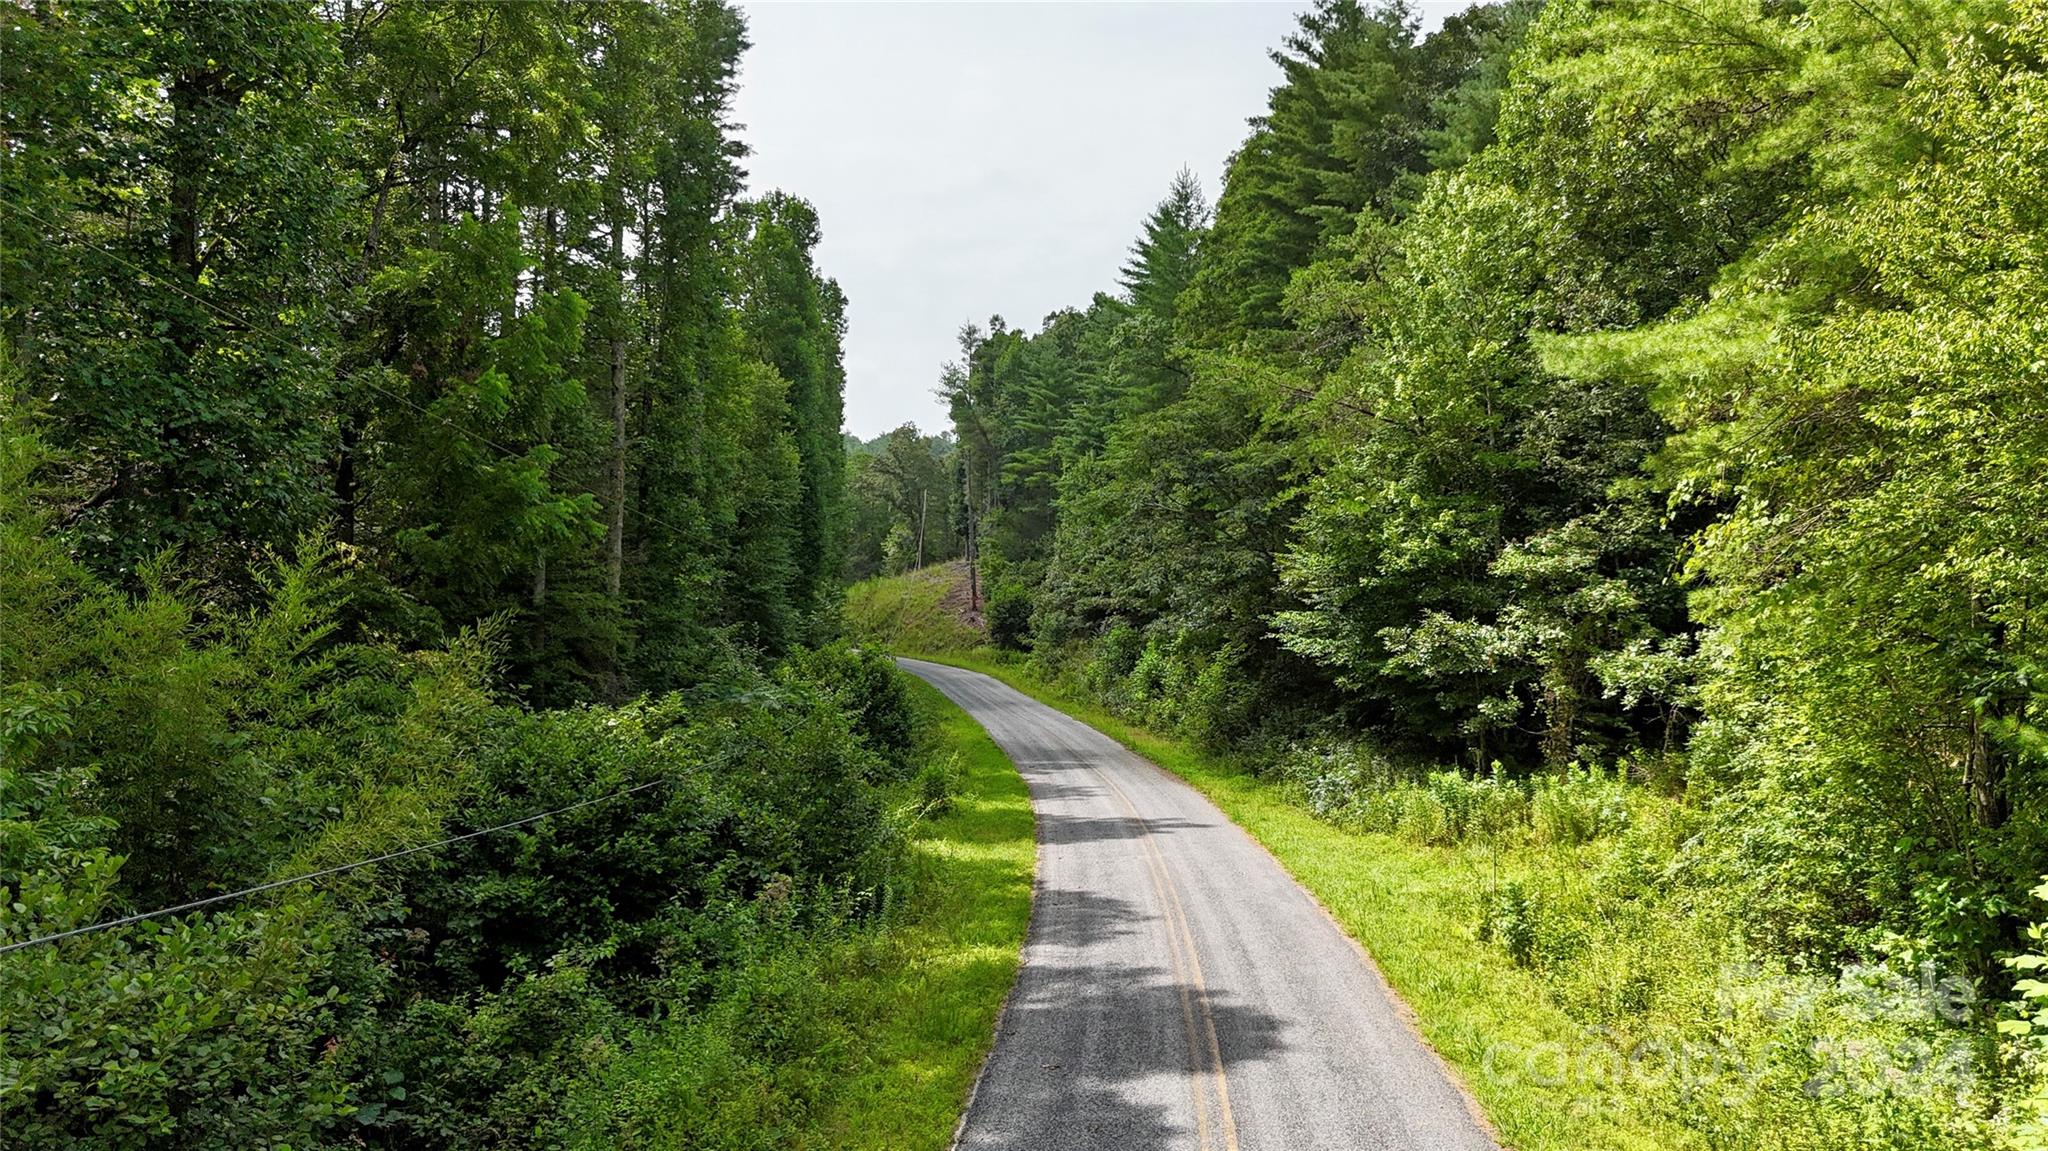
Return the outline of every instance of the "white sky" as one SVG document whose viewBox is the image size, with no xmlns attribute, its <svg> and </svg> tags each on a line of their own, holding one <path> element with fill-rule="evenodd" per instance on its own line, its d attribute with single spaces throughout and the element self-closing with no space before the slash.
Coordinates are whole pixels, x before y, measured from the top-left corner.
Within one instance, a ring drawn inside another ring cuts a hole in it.
<svg viewBox="0 0 2048 1151">
<path fill-rule="evenodd" d="M 1116 288 L 1115 275 L 1142 222 L 1183 163 L 1195 169 L 1214 201 L 1224 165 L 1280 76 L 1265 53 L 1280 44 L 1304 3 L 1221 4 L 966 4 L 744 3 L 753 46 L 744 60 L 735 117 L 753 154 L 745 162 L 752 192 L 781 187 L 816 204 L 824 226 L 818 261 L 850 297 L 845 426 L 867 438 L 910 420 L 933 432 L 947 424 L 934 392 L 942 363 L 955 358 L 957 329 L 999 313 L 1011 325 L 1036 330 L 1046 314 Z M 1465 0 L 1425 0 L 1416 5 L 1427 29 Z"/>
</svg>

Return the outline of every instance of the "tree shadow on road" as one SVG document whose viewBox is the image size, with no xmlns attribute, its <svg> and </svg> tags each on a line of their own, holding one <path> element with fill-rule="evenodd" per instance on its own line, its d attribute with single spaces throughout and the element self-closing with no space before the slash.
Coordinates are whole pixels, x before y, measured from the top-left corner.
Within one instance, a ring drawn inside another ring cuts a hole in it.
<svg viewBox="0 0 2048 1151">
<path fill-rule="evenodd" d="M 1124 815 L 1102 816 L 1082 816 L 1040 812 L 1038 827 L 1038 841 L 1045 845 L 1068 845 L 1092 842 L 1138 840 L 1148 833 L 1169 834 L 1177 830 L 1202 828 L 1208 825 L 1172 817 L 1148 819 L 1142 822 Z"/>
<path fill-rule="evenodd" d="M 1119 962 L 1129 949 L 1111 945 L 1127 936 L 1158 931 L 1155 912 L 1129 900 L 1079 890 L 1041 889 L 1031 931 L 1037 957 L 1022 969 L 961 1143 L 962 1148 L 1057 1148 L 1063 1151 L 1155 1151 L 1196 1146 L 1191 1078 L 1210 1090 L 1209 1023 L 1225 1056 L 1226 1069 L 1271 1057 L 1288 1047 L 1284 1024 L 1274 1015 L 1188 987 L 1184 1010 L 1183 986 L 1168 969 Z M 1214 1096 L 1209 1096 L 1210 1123 L 1221 1122 Z M 1192 1015 L 1195 1025 L 1192 1045 L 1186 1020 Z"/>
</svg>

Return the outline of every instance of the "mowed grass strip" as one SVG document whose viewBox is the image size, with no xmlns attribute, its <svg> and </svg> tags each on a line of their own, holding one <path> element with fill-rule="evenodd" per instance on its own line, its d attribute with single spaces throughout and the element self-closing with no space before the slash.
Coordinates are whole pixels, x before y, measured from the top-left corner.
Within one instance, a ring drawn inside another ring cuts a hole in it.
<svg viewBox="0 0 2048 1151">
<path fill-rule="evenodd" d="M 1035 860 L 1035 822 L 1024 783 L 1009 760 L 972 718 L 923 681 L 904 675 L 937 755 L 955 754 L 961 772 L 949 812 L 920 822 L 910 848 L 910 864 L 916 871 L 912 904 L 892 928 L 841 954 L 823 976 L 837 986 L 840 1002 L 860 1005 L 851 1029 L 860 1064 L 848 1082 L 836 1090 L 820 1125 L 824 1145 L 835 1148 L 913 1151 L 948 1147 L 970 1089 L 993 1039 L 997 1017 L 1016 976 L 1030 912 Z"/>
<path fill-rule="evenodd" d="M 1290 801 L 1280 787 L 1187 744 L 1141 728 L 1033 676 L 1026 666 L 984 652 L 919 656 L 982 672 L 1093 726 L 1193 785 L 1268 849 L 1364 948 L 1411 1011 L 1419 1030 L 1471 1091 L 1507 1146 L 1524 1151 L 1686 1151 L 1703 1146 L 1698 1136 L 1665 1116 L 1647 1083 L 1613 1075 L 1601 1043 L 1550 1001 L 1541 982 L 1476 937 L 1477 900 L 1490 870 L 1508 880 L 1515 865 L 1480 848 L 1421 848 L 1390 836 L 1354 833 L 1331 825 Z"/>
</svg>

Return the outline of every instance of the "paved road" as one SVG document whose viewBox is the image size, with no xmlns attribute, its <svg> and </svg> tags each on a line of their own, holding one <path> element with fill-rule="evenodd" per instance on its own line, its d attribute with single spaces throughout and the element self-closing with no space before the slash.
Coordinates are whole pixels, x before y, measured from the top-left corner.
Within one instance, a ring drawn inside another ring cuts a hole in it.
<svg viewBox="0 0 2048 1151">
<path fill-rule="evenodd" d="M 1411 1030 L 1365 957 L 1269 855 L 1196 791 L 1093 729 L 978 673 L 907 659 L 901 666 L 932 683 L 979 720 L 1021 769 L 1038 815 L 1039 858 L 1034 912 L 1018 982 L 965 1122 L 959 1147 L 1011 1151 L 1181 1151 L 1497 1151 L 1441 1065 Z"/>
</svg>

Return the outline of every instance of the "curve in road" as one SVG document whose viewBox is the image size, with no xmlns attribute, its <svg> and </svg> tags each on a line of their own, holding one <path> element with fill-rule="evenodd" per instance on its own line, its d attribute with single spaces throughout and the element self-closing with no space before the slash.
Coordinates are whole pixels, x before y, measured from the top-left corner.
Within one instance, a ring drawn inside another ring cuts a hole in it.
<svg viewBox="0 0 2048 1151">
<path fill-rule="evenodd" d="M 899 664 L 935 686 L 980 721 L 1022 772 L 1037 812 L 1039 852 L 1034 908 L 1020 973 L 955 1143 L 959 1148 L 1076 1151 L 1312 1151 L 1499 1151 L 1474 1105 L 1416 1033 L 1366 956 L 1266 851 L 1195 790 L 1094 729 L 983 674 L 905 658 Z"/>
</svg>

